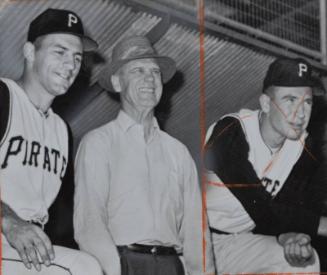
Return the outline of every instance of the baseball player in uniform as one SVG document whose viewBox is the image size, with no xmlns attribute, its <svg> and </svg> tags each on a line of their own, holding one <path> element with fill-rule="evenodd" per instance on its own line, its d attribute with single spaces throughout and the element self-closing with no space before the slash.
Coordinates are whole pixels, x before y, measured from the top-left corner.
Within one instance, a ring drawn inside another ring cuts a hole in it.
<svg viewBox="0 0 327 275">
<path fill-rule="evenodd" d="M 321 160 L 319 147 L 308 134 L 306 130 L 311 115 L 314 82 L 311 76 L 311 66 L 304 59 L 278 59 L 270 65 L 264 81 L 263 93 L 260 97 L 260 110 L 243 109 L 237 113 L 226 115 L 208 129 L 205 162 L 207 170 L 207 209 L 219 274 L 298 272 L 306 273 L 319 272 L 319 259 L 311 244 L 311 237 L 318 235 L 326 236 L 326 218 L 320 215 L 321 201 L 316 192 L 323 183 L 314 177 Z"/>
<path fill-rule="evenodd" d="M 50 106 L 55 97 L 66 93 L 68 89 L 74 81 L 81 67 L 83 50 L 87 51 L 95 49 L 97 45 L 95 41 L 84 35 L 82 23 L 77 14 L 66 10 L 48 9 L 34 19 L 29 27 L 28 38 L 23 50 L 25 60 L 23 75 L 19 80 L 1 79 L 0 84 L 0 145 L 2 224 L 2 275 L 45 274 L 50 275 L 55 274 L 98 275 L 102 274 L 101 268 L 94 258 L 80 251 L 52 245 L 43 228 L 48 219 L 48 209 L 57 195 L 66 171 L 68 159 L 68 135 L 67 126 L 60 117 L 53 112 Z"/>
</svg>

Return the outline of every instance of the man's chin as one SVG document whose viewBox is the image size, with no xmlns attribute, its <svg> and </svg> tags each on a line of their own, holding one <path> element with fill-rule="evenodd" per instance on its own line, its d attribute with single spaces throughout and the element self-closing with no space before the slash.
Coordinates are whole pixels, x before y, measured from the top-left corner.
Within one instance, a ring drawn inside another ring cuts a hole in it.
<svg viewBox="0 0 327 275">
<path fill-rule="evenodd" d="M 298 133 L 289 134 L 287 137 L 288 139 L 296 141 L 297 140 L 299 140 L 302 135 L 302 132 Z"/>
<path fill-rule="evenodd" d="M 59 78 L 54 84 L 58 87 L 56 87 L 58 91 L 62 91 L 66 92 L 69 88 L 71 85 L 70 81 L 67 81 L 69 80 Z"/>
<path fill-rule="evenodd" d="M 52 93 L 55 97 L 63 95 L 67 93 L 67 89 L 63 88 L 58 88 L 56 89 L 55 89 L 54 93 Z"/>
<path fill-rule="evenodd" d="M 61 95 L 65 94 L 68 90 L 70 86 L 67 84 L 58 84 L 56 88 L 56 92 L 58 96 Z"/>
</svg>

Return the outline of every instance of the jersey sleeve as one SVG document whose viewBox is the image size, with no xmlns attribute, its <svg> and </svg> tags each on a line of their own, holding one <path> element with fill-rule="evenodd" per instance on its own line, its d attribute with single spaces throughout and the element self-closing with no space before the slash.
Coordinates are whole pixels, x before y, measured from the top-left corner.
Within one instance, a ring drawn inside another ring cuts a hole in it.
<svg viewBox="0 0 327 275">
<path fill-rule="evenodd" d="M 0 80 L 0 144 L 4 137 L 7 129 L 9 118 L 10 105 L 10 101 L 9 90 L 7 86 L 4 82 Z"/>
<path fill-rule="evenodd" d="M 217 123 L 210 138 L 206 146 L 205 159 L 205 164 L 206 168 L 214 172 L 223 182 L 240 202 L 253 220 L 256 226 L 253 232 L 268 235 L 276 235 L 286 232 L 302 232 L 312 235 L 316 235 L 320 217 L 312 211 L 305 207 L 301 195 L 306 192 L 300 188 L 294 187 L 299 180 L 302 181 L 301 186 L 305 187 L 304 181 L 309 181 L 308 176 L 301 169 L 310 162 L 305 155 L 305 150 L 297 164 L 293 168 L 291 175 L 296 173 L 296 176 L 289 177 L 285 183 L 283 189 L 288 189 L 296 188 L 293 190 L 281 190 L 282 194 L 279 199 L 279 194 L 274 198 L 265 190 L 252 165 L 248 159 L 249 149 L 242 127 L 237 118 L 227 117 Z M 294 194 L 293 198 L 287 194 Z"/>
</svg>

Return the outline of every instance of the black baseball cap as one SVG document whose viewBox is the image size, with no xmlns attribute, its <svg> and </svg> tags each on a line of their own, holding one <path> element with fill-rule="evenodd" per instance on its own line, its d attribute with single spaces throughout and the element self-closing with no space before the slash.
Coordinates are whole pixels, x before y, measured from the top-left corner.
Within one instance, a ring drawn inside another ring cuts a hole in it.
<svg viewBox="0 0 327 275">
<path fill-rule="evenodd" d="M 74 12 L 69 10 L 55 9 L 48 9 L 39 15 L 30 23 L 27 40 L 33 43 L 38 37 L 49 34 L 61 33 L 65 33 L 75 35 L 81 38 L 84 46 L 84 51 L 92 51 L 98 49 L 98 44 L 92 39 L 84 34 L 84 30 L 82 22 L 79 16 Z"/>
<path fill-rule="evenodd" d="M 280 58 L 271 63 L 266 74 L 263 85 L 263 93 L 269 86 L 292 87 L 314 87 L 316 83 L 312 76 L 312 66 L 305 60 L 301 58 L 297 58 L 293 59 L 289 58 Z"/>
</svg>

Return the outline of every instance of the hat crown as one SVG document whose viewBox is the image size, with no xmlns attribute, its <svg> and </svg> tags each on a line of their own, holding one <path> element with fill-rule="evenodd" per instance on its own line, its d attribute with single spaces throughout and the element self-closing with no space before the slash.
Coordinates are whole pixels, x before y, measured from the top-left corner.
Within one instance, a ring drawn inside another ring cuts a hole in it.
<svg viewBox="0 0 327 275">
<path fill-rule="evenodd" d="M 83 26 L 82 21 L 78 15 L 74 12 L 69 10 L 55 9 L 47 9 L 36 17 L 31 23 L 29 27 L 27 41 L 33 42 L 39 37 L 44 35 L 60 33 L 64 33 L 71 34 L 77 36 L 81 38 L 84 46 L 84 51 L 94 50 L 98 47 L 97 43 L 92 39 L 84 35 L 84 30 Z"/>
<path fill-rule="evenodd" d="M 264 80 L 264 90 L 270 86 L 300 87 L 303 86 L 313 87 L 314 83 L 312 79 L 312 68 L 310 64 L 305 60 L 301 58 L 291 59 L 285 58 L 283 59 L 276 59 L 269 67 L 266 76 Z"/>
<path fill-rule="evenodd" d="M 156 51 L 154 49 L 151 45 L 150 41 L 145 37 L 139 36 L 135 36 L 124 39 L 117 44 L 113 50 L 112 56 L 112 60 L 114 63 L 119 61 L 137 59 L 148 56 L 155 55 L 156 55 Z"/>
<path fill-rule="evenodd" d="M 77 14 L 73 12 L 68 10 L 52 9 L 47 9 L 33 20 L 30 25 L 28 33 L 28 41 L 33 42 L 40 36 L 47 34 L 56 33 L 70 33 L 82 36 L 84 33 L 83 25 L 81 20 Z"/>
</svg>

